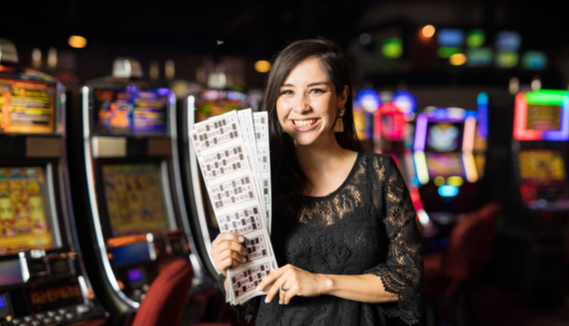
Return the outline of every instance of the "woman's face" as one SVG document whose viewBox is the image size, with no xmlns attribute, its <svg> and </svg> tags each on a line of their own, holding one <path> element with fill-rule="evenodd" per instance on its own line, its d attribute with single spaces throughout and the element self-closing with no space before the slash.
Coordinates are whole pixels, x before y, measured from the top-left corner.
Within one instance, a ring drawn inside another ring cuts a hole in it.
<svg viewBox="0 0 569 326">
<path fill-rule="evenodd" d="M 298 64 L 285 79 L 280 88 L 280 93 L 276 105 L 278 118 L 282 128 L 287 133 L 295 140 L 296 145 L 306 146 L 332 140 L 335 141 L 333 126 L 339 112 L 344 108 L 348 95 L 348 87 L 346 86 L 342 93 L 338 95 L 334 85 L 322 65 L 321 60 L 315 57 L 311 57 Z"/>
</svg>

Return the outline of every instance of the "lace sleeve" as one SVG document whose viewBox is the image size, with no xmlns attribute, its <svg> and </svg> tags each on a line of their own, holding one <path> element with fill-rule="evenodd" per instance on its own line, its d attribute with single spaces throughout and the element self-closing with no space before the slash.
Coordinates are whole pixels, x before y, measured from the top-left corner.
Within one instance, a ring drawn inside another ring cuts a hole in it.
<svg viewBox="0 0 569 326">
<path fill-rule="evenodd" d="M 382 263 L 365 272 L 379 276 L 387 292 L 397 294 L 398 302 L 380 304 L 382 310 L 390 317 L 398 317 L 409 325 L 415 323 L 420 319 L 423 308 L 423 277 L 424 271 L 420 236 L 416 222 L 416 213 L 412 204 L 407 187 L 394 160 L 389 156 L 384 173 L 384 183 L 382 189 L 376 189 L 383 193 L 379 199 L 383 201 L 383 206 L 380 210 L 388 239 L 386 256 Z"/>
<path fill-rule="evenodd" d="M 246 303 L 242 305 L 230 305 L 236 313 L 238 321 L 246 320 L 248 324 L 257 311 L 259 307 L 260 303 L 260 297 L 255 297 L 250 300 Z M 226 295 L 225 284 L 226 276 L 219 274 L 218 284 L 220 289 L 224 295 Z"/>
</svg>

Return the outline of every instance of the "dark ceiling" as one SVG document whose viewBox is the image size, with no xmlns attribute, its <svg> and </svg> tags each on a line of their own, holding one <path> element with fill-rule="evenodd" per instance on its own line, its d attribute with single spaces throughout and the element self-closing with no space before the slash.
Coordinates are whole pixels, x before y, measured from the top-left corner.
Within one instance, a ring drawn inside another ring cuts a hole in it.
<svg viewBox="0 0 569 326">
<path fill-rule="evenodd" d="M 20 47 L 65 47 L 69 35 L 76 34 L 86 36 L 91 49 L 121 51 L 143 48 L 148 51 L 163 51 L 199 54 L 225 54 L 262 57 L 269 57 L 290 41 L 307 37 L 324 36 L 345 44 L 359 32 L 356 27 L 361 15 L 375 7 L 396 2 L 409 3 L 413 1 L 328 0 L 248 1 L 179 1 L 170 0 L 148 1 L 54 1 L 14 1 L 0 5 L 3 12 L 0 22 L 0 37 L 10 38 Z M 569 43 L 569 33 L 565 32 L 566 11 L 552 0 L 531 1 L 493 0 L 477 0 L 485 9 L 485 21 L 492 25 L 493 11 L 497 6 L 506 6 L 510 23 L 525 34 L 524 39 L 544 49 Z"/>
</svg>

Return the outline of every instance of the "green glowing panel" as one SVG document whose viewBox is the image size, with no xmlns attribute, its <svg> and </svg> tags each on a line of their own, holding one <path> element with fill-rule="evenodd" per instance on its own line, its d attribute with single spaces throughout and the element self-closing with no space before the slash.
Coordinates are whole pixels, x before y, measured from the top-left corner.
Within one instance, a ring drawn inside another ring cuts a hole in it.
<svg viewBox="0 0 569 326">
<path fill-rule="evenodd" d="M 384 41 L 383 45 L 382 50 L 383 55 L 388 58 L 400 58 L 403 53 L 403 47 L 402 40 L 397 37 L 393 37 L 395 38 L 390 38 Z"/>
<path fill-rule="evenodd" d="M 519 56 L 517 52 L 513 51 L 498 51 L 495 57 L 495 63 L 498 68 L 512 68 L 516 66 L 518 64 L 519 60 Z"/>
<path fill-rule="evenodd" d="M 557 90 L 540 90 L 526 93 L 526 99 L 528 104 L 539 105 L 563 105 L 564 102 L 569 99 L 569 91 Z"/>
<path fill-rule="evenodd" d="M 439 47 L 437 51 L 437 55 L 441 58 L 447 59 L 451 57 L 454 54 L 461 53 L 461 51 L 460 47 Z"/>
<path fill-rule="evenodd" d="M 474 48 L 479 47 L 484 44 L 485 40 L 485 34 L 483 30 L 479 29 L 475 29 L 468 32 L 467 38 L 466 42 L 468 46 Z"/>
</svg>

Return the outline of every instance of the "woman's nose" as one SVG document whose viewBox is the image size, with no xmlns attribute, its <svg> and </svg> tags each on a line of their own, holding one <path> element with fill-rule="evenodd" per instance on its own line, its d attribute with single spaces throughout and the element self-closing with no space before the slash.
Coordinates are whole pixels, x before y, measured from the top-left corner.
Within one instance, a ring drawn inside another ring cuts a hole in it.
<svg viewBox="0 0 569 326">
<path fill-rule="evenodd" d="M 297 113 L 302 113 L 308 111 L 310 108 L 307 97 L 304 95 L 299 95 L 295 97 L 293 105 L 293 110 Z"/>
</svg>

